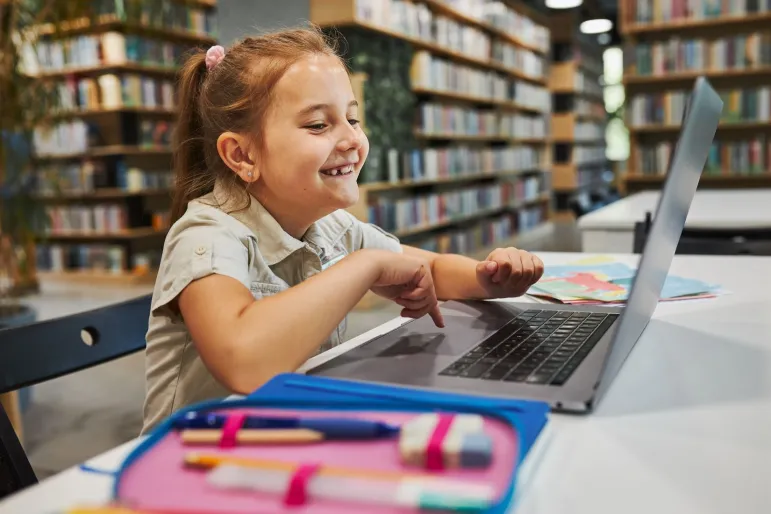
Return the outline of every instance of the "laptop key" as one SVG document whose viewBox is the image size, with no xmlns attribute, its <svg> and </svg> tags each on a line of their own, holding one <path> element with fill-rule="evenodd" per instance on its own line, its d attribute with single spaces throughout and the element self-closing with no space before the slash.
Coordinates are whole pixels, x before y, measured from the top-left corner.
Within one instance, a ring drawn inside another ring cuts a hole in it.
<svg viewBox="0 0 771 514">
<path fill-rule="evenodd" d="M 462 371 L 458 376 L 466 378 L 477 378 L 489 368 L 489 365 L 485 364 L 475 364 Z"/>
<path fill-rule="evenodd" d="M 608 316 L 584 343 L 566 363 L 564 366 L 550 382 L 552 385 L 563 385 L 569 378 L 575 370 L 590 352 L 616 319 L 617 315 Z"/>
<path fill-rule="evenodd" d="M 507 375 L 511 368 L 507 366 L 498 365 L 487 371 L 483 373 L 480 377 L 481 379 L 492 380 L 500 380 Z"/>
<path fill-rule="evenodd" d="M 505 377 L 503 380 L 509 382 L 524 382 L 527 378 L 530 375 L 531 371 L 524 371 L 516 370 Z"/>
</svg>

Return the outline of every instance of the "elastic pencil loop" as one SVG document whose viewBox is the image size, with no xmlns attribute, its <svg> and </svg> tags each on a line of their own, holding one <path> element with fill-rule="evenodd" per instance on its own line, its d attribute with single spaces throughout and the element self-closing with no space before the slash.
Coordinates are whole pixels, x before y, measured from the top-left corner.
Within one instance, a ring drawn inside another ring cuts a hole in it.
<svg viewBox="0 0 771 514">
<path fill-rule="evenodd" d="M 246 418 L 246 414 L 241 412 L 237 412 L 228 415 L 226 418 L 222 428 L 222 432 L 219 444 L 219 448 L 231 448 L 237 446 L 237 440 L 238 432 L 242 427 Z"/>
<path fill-rule="evenodd" d="M 299 506 L 304 505 L 307 501 L 307 486 L 309 482 L 320 468 L 320 464 L 301 464 L 295 471 L 290 479 L 284 500 L 285 505 L 290 506 Z"/>
<path fill-rule="evenodd" d="M 442 446 L 453 422 L 454 416 L 446 414 L 439 414 L 437 423 L 428 441 L 426 450 L 425 463 L 427 469 L 438 471 L 444 469 L 444 462 Z"/>
</svg>

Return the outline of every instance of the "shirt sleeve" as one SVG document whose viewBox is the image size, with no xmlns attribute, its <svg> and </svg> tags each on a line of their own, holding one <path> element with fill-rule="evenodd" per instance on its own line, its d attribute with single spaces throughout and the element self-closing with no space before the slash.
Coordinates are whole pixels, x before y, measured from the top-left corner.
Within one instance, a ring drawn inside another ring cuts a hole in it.
<svg viewBox="0 0 771 514">
<path fill-rule="evenodd" d="M 353 226 L 354 234 L 354 239 L 357 243 L 358 249 L 379 249 L 391 251 L 398 253 L 402 252 L 400 240 L 392 234 L 373 224 L 360 221 L 356 219 Z"/>
<path fill-rule="evenodd" d="M 152 307 L 153 311 L 166 306 L 171 302 L 192 282 L 212 274 L 218 274 L 236 279 L 246 287 L 250 287 L 248 242 L 242 239 L 215 219 L 182 219 L 174 225 L 167 236 L 165 243 L 154 290 Z"/>
</svg>

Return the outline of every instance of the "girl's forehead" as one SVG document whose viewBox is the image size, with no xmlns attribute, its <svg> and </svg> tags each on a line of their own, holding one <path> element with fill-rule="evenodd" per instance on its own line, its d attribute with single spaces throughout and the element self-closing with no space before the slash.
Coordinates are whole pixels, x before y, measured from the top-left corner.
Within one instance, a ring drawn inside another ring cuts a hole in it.
<svg viewBox="0 0 771 514">
<path fill-rule="evenodd" d="M 324 103 L 335 102 L 348 103 L 352 90 L 347 72 L 340 62 L 336 57 L 327 55 L 312 55 L 304 58 L 292 64 L 276 85 L 275 94 L 275 99 L 288 103 L 305 103 L 316 100 Z"/>
</svg>

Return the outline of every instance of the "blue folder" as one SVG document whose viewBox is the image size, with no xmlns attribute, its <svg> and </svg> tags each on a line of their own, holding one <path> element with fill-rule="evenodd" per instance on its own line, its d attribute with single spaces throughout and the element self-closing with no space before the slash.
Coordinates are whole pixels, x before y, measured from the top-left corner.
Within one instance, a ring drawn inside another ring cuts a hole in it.
<svg viewBox="0 0 771 514">
<path fill-rule="evenodd" d="M 524 460 L 547 423 L 550 407 L 546 402 L 451 393 L 405 387 L 290 373 L 278 375 L 251 394 L 247 398 L 262 399 L 273 397 L 301 399 L 307 402 L 317 403 L 320 407 L 334 402 L 357 400 L 390 408 L 397 409 L 411 403 L 431 404 L 440 410 L 443 405 L 456 407 L 463 404 L 471 409 L 488 409 L 500 412 L 516 418 L 520 441 L 520 461 Z"/>
</svg>

